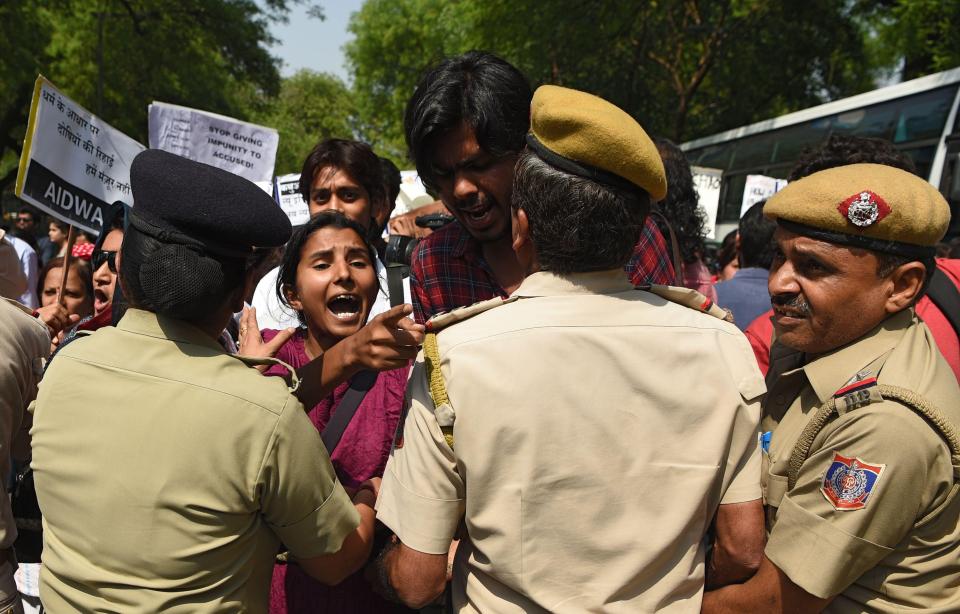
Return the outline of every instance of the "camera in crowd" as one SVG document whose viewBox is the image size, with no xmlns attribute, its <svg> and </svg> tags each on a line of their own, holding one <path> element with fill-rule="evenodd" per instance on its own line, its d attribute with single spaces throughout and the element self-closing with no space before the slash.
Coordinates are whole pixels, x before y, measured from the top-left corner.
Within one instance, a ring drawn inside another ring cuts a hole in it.
<svg viewBox="0 0 960 614">
<path fill-rule="evenodd" d="M 388 266 L 392 264 L 410 267 L 413 252 L 420 239 L 403 235 L 391 234 L 388 239 L 385 254 L 385 262 Z M 417 217 L 415 222 L 418 227 L 425 228 L 435 231 L 456 219 L 453 216 L 441 213 L 435 213 Z"/>
</svg>

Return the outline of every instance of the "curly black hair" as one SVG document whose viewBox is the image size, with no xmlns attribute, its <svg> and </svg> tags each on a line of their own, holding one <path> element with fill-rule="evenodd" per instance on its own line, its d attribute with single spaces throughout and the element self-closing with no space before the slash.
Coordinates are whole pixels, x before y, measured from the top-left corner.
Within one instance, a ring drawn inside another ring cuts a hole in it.
<svg viewBox="0 0 960 614">
<path fill-rule="evenodd" d="M 883 139 L 834 134 L 822 143 L 804 149 L 788 177 L 788 181 L 794 181 L 820 171 L 839 166 L 861 163 L 880 164 L 897 168 L 916 174 L 916 169 L 911 159 L 899 150 L 889 141 Z"/>
<path fill-rule="evenodd" d="M 694 185 L 690 165 L 683 151 L 671 141 L 663 138 L 656 138 L 655 143 L 663 161 L 667 179 L 668 191 L 666 197 L 655 206 L 655 210 L 662 214 L 669 222 L 676 234 L 683 263 L 693 263 L 705 253 L 704 240 L 707 234 L 706 218 L 699 206 L 699 197 Z M 659 216 L 654 216 L 654 220 L 665 237 L 669 237 L 669 233 Z"/>
</svg>

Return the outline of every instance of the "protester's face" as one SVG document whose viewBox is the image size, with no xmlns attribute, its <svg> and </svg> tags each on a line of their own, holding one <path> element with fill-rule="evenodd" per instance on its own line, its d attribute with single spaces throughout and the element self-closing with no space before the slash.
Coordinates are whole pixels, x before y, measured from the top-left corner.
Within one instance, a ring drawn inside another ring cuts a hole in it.
<svg viewBox="0 0 960 614">
<path fill-rule="evenodd" d="M 116 267 L 116 256 L 120 249 L 123 237 L 123 230 L 115 229 L 110 231 L 105 238 L 100 250 L 104 257 L 102 264 L 93 273 L 94 295 L 94 313 L 98 314 L 110 306 L 113 296 L 117 278 Z M 114 269 L 110 268 L 111 260 L 114 265 Z"/>
<path fill-rule="evenodd" d="M 325 227 L 313 233 L 302 248 L 296 275 L 296 288 L 287 290 L 287 297 L 292 307 L 303 313 L 308 327 L 323 348 L 328 347 L 337 341 L 355 333 L 363 326 L 377 293 L 377 280 L 374 265 L 364 241 L 354 230 Z"/>
<path fill-rule="evenodd" d="M 473 129 L 466 124 L 461 124 L 458 128 L 438 138 L 434 148 L 432 184 L 436 187 L 445 206 L 467 230 L 474 237 L 483 243 L 510 237 L 510 198 L 512 190 L 514 168 L 517 158 L 516 154 L 497 157 L 487 152 L 480 147 Z"/>
<path fill-rule="evenodd" d="M 64 303 L 68 314 L 77 314 L 82 318 L 92 314 L 92 302 L 80 277 L 75 268 L 71 267 L 64 290 Z M 40 299 L 42 307 L 55 303 L 62 276 L 63 268 L 57 267 L 48 271 L 44 280 Z"/>
<path fill-rule="evenodd" d="M 50 223 L 48 229 L 48 236 L 51 242 L 57 245 L 61 245 L 67 240 L 67 236 L 55 223 Z"/>
<path fill-rule="evenodd" d="M 347 173 L 334 167 L 324 167 L 318 171 L 311 186 L 309 208 L 311 217 L 322 211 L 331 210 L 339 211 L 365 228 L 369 226 L 372 218 L 372 207 L 367 190 L 362 186 Z"/>
<path fill-rule="evenodd" d="M 18 230 L 25 231 L 29 232 L 33 230 L 35 223 L 32 215 L 28 213 L 19 213 L 16 220 L 16 226 Z"/>
<path fill-rule="evenodd" d="M 888 314 L 885 307 L 891 292 L 890 284 L 878 276 L 878 260 L 875 254 L 867 250 L 846 247 L 806 237 L 778 228 L 774 236 L 778 248 L 771 267 L 768 286 L 774 311 L 773 319 L 778 341 L 788 347 L 810 354 L 819 354 L 842 346 L 860 337 L 880 323 Z"/>
<path fill-rule="evenodd" d="M 734 259 L 722 268 L 718 276 L 719 281 L 723 281 L 731 279 L 736 273 L 739 269 L 739 263 L 737 259 Z"/>
</svg>

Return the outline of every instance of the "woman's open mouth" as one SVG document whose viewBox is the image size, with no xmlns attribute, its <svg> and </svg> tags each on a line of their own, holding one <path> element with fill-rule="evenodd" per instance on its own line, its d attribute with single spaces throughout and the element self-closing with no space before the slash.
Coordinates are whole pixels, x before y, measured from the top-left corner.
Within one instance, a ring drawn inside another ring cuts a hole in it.
<svg viewBox="0 0 960 614">
<path fill-rule="evenodd" d="M 359 318 L 362 314 L 362 302 L 359 296 L 354 294 L 340 294 L 327 301 L 327 309 L 339 320 L 346 322 L 350 322 Z"/>
</svg>

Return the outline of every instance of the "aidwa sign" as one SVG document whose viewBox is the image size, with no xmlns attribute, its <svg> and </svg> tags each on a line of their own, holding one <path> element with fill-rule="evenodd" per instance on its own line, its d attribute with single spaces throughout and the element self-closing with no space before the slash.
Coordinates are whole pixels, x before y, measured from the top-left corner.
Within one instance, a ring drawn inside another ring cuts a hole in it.
<svg viewBox="0 0 960 614">
<path fill-rule="evenodd" d="M 100 233 L 103 222 L 103 210 L 110 203 L 121 201 L 129 206 L 133 205 L 129 176 L 130 166 L 135 156 L 145 149 L 143 145 L 114 128 L 63 94 L 42 76 L 38 76 L 35 85 L 28 125 L 14 193 L 20 198 L 62 221 L 93 233 Z"/>
</svg>

